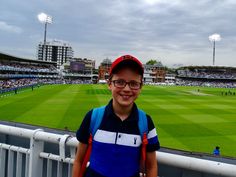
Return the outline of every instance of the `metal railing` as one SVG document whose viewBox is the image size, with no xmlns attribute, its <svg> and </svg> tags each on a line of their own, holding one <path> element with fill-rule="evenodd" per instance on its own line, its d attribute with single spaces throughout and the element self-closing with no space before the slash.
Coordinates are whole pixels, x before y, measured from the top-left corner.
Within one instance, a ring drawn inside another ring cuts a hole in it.
<svg viewBox="0 0 236 177">
<path fill-rule="evenodd" d="M 53 176 L 62 177 L 70 177 L 72 172 L 72 167 L 74 160 L 76 148 L 78 142 L 75 137 L 66 134 L 62 135 L 53 133 L 45 132 L 41 129 L 32 130 L 28 129 L 5 125 L 0 124 L 0 136 L 14 136 L 18 138 L 23 138 L 29 140 L 28 148 L 7 144 L 7 142 L 0 142 L 0 177 L 40 177 L 45 176 L 49 177 Z M 216 175 L 229 176 L 236 176 L 236 165 L 206 160 L 163 152 L 157 152 L 158 163 L 181 168 L 195 171 L 199 172 L 203 172 Z M 56 149 L 54 153 L 46 152 L 44 147 L 45 143 L 51 143 L 58 146 L 58 153 Z"/>
</svg>

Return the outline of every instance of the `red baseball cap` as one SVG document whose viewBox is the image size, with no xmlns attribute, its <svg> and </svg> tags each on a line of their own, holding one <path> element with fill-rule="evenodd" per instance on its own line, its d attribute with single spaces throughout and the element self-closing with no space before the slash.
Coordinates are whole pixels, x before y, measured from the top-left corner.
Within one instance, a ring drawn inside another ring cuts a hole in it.
<svg viewBox="0 0 236 177">
<path fill-rule="evenodd" d="M 121 68 L 125 67 L 129 67 L 132 68 L 137 69 L 138 73 L 142 76 L 143 76 L 144 70 L 142 63 L 135 57 L 130 55 L 126 55 L 122 56 L 116 59 L 112 64 L 110 70 L 110 75 L 114 74 L 115 72 Z"/>
</svg>

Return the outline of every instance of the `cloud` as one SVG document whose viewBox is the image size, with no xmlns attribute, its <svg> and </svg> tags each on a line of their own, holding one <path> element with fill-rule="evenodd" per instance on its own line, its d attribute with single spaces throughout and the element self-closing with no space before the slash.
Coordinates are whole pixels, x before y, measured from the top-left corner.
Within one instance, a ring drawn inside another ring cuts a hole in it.
<svg viewBox="0 0 236 177">
<path fill-rule="evenodd" d="M 22 29 L 19 27 L 12 25 L 10 25 L 3 21 L 0 21 L 0 30 L 5 31 L 12 33 L 22 33 Z"/>
<path fill-rule="evenodd" d="M 236 26 L 235 22 L 236 16 L 236 2 L 233 0 L 177 0 L 173 1 L 161 0 L 137 0 L 133 1 L 119 0 L 108 1 L 106 0 L 99 0 L 99 4 L 96 0 L 71 0 L 69 4 L 68 1 L 60 0 L 45 1 L 41 3 L 35 0 L 29 0 L 21 1 L 14 0 L 3 2 L 0 7 L 0 46 L 4 46 L 10 48 L 18 48 L 24 46 L 26 50 L 31 49 L 32 53 L 36 53 L 36 47 L 39 42 L 43 40 L 44 26 L 37 21 L 37 14 L 42 11 L 49 14 L 53 17 L 53 24 L 48 25 L 47 35 L 47 39 L 58 39 L 69 42 L 72 46 L 75 52 L 75 57 L 90 57 L 99 61 L 107 57 L 113 59 L 117 56 L 126 53 L 130 53 L 141 57 L 144 62 L 149 59 L 162 58 L 164 63 L 175 64 L 176 62 L 186 64 L 204 64 L 204 61 L 210 61 L 212 51 L 212 44 L 208 39 L 208 35 L 216 33 L 220 34 L 224 40 L 217 42 L 217 61 L 221 61 L 236 66 L 235 51 L 236 35 Z M 10 33 L 22 33 L 13 39 Z M 1 32 L 8 31 L 8 34 Z M 20 56 L 20 51 L 16 50 Z M 36 56 L 32 55 L 33 59 Z"/>
</svg>

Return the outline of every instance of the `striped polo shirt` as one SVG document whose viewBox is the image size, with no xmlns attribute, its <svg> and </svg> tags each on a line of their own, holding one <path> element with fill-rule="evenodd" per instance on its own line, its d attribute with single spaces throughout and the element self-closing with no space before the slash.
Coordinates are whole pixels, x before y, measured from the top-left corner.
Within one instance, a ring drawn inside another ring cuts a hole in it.
<svg viewBox="0 0 236 177">
<path fill-rule="evenodd" d="M 114 113 L 111 100 L 105 109 L 104 116 L 100 125 L 94 136 L 92 144 L 92 150 L 90 158 L 90 163 L 89 167 L 86 172 L 85 177 L 134 177 L 139 176 L 139 172 L 141 153 L 141 148 L 142 140 L 139 129 L 138 124 L 138 109 L 135 103 L 133 107 L 131 113 L 128 118 L 122 121 L 118 116 Z M 160 147 L 155 127 L 151 118 L 147 114 L 148 128 L 148 140 L 147 151 L 152 152 L 158 150 Z M 77 139 L 82 143 L 88 144 L 89 134 L 90 134 L 89 130 L 91 118 L 92 110 L 86 114 L 86 115 L 81 125 L 76 134 Z"/>
</svg>

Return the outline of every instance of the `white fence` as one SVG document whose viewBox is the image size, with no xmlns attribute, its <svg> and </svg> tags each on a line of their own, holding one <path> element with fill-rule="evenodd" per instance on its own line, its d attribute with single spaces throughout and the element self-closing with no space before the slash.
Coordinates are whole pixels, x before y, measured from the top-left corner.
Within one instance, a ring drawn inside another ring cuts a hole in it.
<svg viewBox="0 0 236 177">
<path fill-rule="evenodd" d="M 75 137 L 71 137 L 70 135 L 62 135 L 51 133 L 45 132 L 41 129 L 32 130 L 5 125 L 0 124 L 0 135 L 8 135 L 29 139 L 29 148 L 25 148 L 4 143 L 0 143 L 0 177 L 40 177 L 45 176 L 49 177 L 53 176 L 62 177 L 71 176 L 72 168 L 73 163 L 77 144 L 78 143 Z M 157 152 L 157 158 L 159 164 L 164 164 L 190 170 L 217 175 L 226 176 L 236 176 L 236 165 L 229 164 L 206 160 L 196 158 L 173 154 L 162 152 Z M 59 152 L 51 153 L 44 152 L 44 143 L 52 143 L 58 145 Z M 66 153 L 66 148 L 69 149 L 69 153 Z"/>
</svg>

